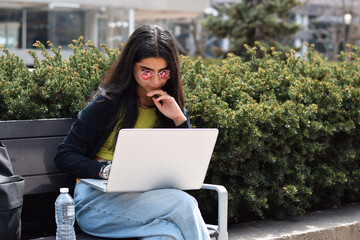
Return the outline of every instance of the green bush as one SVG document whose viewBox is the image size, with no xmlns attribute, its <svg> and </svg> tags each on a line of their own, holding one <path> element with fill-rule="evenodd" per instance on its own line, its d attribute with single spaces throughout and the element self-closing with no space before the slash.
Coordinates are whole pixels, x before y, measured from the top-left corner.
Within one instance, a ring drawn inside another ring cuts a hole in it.
<svg viewBox="0 0 360 240">
<path fill-rule="evenodd" d="M 294 216 L 304 214 L 306 211 L 342 205 L 360 200 L 360 172 L 359 163 L 360 129 L 359 125 L 360 113 L 360 50 L 354 47 L 353 52 L 341 55 L 343 61 L 339 64 L 329 64 L 310 47 L 305 57 L 297 57 L 294 52 L 287 55 L 287 59 L 283 60 L 282 53 L 272 49 L 272 53 L 267 53 L 263 46 L 255 48 L 246 47 L 252 57 L 250 61 L 244 63 L 240 58 L 230 54 L 219 64 L 206 64 L 203 58 L 195 59 L 181 57 L 183 77 L 188 110 L 194 127 L 203 128 L 219 128 L 219 136 L 205 182 L 224 185 L 229 190 L 229 221 L 234 222 L 257 218 Z M 91 41 L 84 45 L 81 37 L 71 45 L 74 54 L 67 59 L 62 59 L 59 48 L 54 48 L 50 42 L 51 48 L 48 52 L 40 42 L 35 45 L 42 50 L 43 60 L 39 60 L 33 51 L 28 51 L 34 58 L 34 71 L 29 71 L 22 60 L 5 49 L 0 61 L 0 120 L 64 117 L 75 117 L 78 111 L 84 107 L 91 94 L 97 87 L 104 73 L 120 53 L 118 49 L 112 50 L 102 45 L 103 51 L 99 51 Z M 205 191 L 197 196 L 205 216 L 211 216 L 216 208 L 216 201 L 209 201 Z M 254 56 L 259 49 L 265 56 L 259 60 Z"/>
<path fill-rule="evenodd" d="M 48 51 L 42 43 L 38 42 L 34 44 L 41 52 L 43 59 L 39 60 L 35 51 L 27 50 L 34 60 L 34 69 L 30 72 L 21 59 L 14 55 L 9 53 L 8 49 L 2 49 L 4 53 L 1 57 L 0 72 L 0 78 L 2 81 L 0 87 L 1 94 L 0 105 L 4 111 L 1 111 L 0 120 L 23 119 L 34 119 L 64 117 L 74 117 L 78 111 L 85 106 L 92 92 L 96 90 L 106 70 L 119 54 L 119 50 L 110 50 L 104 44 L 102 47 L 106 54 L 97 49 L 91 41 L 84 45 L 82 36 L 78 40 L 74 40 L 70 46 L 74 53 L 67 59 L 63 59 L 61 55 L 61 47 L 55 48 L 49 41 L 50 51 Z"/>
<path fill-rule="evenodd" d="M 182 60 L 187 101 L 192 123 L 195 127 L 218 127 L 220 131 L 214 155 L 207 177 L 207 182 L 225 185 L 229 192 L 229 214 L 232 221 L 240 221 L 244 216 L 273 217 L 279 218 L 304 214 L 308 210 L 333 207 L 360 200 L 359 191 L 360 178 L 359 159 L 359 125 L 360 101 L 359 50 L 355 49 L 349 56 L 342 55 L 344 60 L 340 66 L 329 66 L 311 47 L 305 57 L 297 57 L 294 52 L 288 55 L 286 61 L 281 59 L 281 53 L 274 50 L 272 54 L 268 54 L 262 46 L 257 46 L 265 54 L 263 59 L 255 58 L 256 48 L 247 48 L 252 57 L 249 62 L 244 62 L 238 57 L 231 55 L 224 59 L 221 66 L 204 65 L 202 58 L 194 61 L 184 57 Z"/>
</svg>

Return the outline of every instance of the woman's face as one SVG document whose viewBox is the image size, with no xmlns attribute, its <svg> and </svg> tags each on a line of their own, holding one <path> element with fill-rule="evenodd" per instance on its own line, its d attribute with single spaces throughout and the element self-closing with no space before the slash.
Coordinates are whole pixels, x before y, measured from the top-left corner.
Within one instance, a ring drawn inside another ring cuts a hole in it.
<svg viewBox="0 0 360 240">
<path fill-rule="evenodd" d="M 138 85 L 137 88 L 137 92 L 139 96 L 146 96 L 147 93 L 154 90 L 161 89 L 166 83 L 170 76 L 170 71 L 167 63 L 165 59 L 160 57 L 156 58 L 150 57 L 152 58 L 145 58 L 135 64 L 134 69 L 134 75 Z"/>
</svg>

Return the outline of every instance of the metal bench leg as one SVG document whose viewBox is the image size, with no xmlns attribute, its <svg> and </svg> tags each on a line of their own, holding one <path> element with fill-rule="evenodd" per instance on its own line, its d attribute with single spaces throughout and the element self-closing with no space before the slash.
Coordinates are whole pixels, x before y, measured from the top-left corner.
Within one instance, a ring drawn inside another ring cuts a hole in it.
<svg viewBox="0 0 360 240">
<path fill-rule="evenodd" d="M 214 230 L 218 233 L 217 240 L 228 240 L 227 222 L 228 210 L 228 193 L 225 187 L 220 185 L 208 184 L 203 184 L 201 189 L 213 190 L 217 191 L 218 195 L 218 225 L 207 225 L 209 229 L 213 229 Z"/>
</svg>

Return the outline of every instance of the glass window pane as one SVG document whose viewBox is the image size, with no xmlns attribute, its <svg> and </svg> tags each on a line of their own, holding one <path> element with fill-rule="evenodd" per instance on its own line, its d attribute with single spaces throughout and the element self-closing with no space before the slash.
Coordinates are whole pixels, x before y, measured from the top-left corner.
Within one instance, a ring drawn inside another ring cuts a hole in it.
<svg viewBox="0 0 360 240">
<path fill-rule="evenodd" d="M 61 46 L 67 48 L 70 43 L 75 39 L 77 39 L 81 36 L 84 36 L 84 13 L 80 11 L 60 12 L 50 12 L 49 15 L 49 40 L 56 46 Z"/>
<path fill-rule="evenodd" d="M 98 18 L 97 24 L 98 24 L 97 40 L 98 48 L 99 48 L 101 43 L 106 44 L 106 30 L 107 22 L 106 18 Z"/>
<path fill-rule="evenodd" d="M 29 11 L 27 17 L 27 48 L 31 48 L 36 41 L 40 41 L 47 47 L 46 41 L 51 41 L 56 47 L 61 46 L 64 48 L 68 48 L 68 46 L 74 39 L 78 39 L 80 36 L 84 36 L 84 13 L 79 11 L 71 11 L 67 12 L 57 11 Z"/>
<path fill-rule="evenodd" d="M 27 14 L 27 31 L 26 48 L 34 48 L 33 45 L 36 41 L 39 41 L 46 45 L 46 43 L 48 39 L 48 12 L 46 11 L 37 11 L 33 10 L 35 11 L 28 11 Z"/>
<path fill-rule="evenodd" d="M 108 16 L 108 21 L 106 33 L 107 37 L 107 43 L 105 44 L 111 48 L 116 48 L 120 47 L 122 43 L 125 43 L 129 36 L 129 21 L 128 23 L 129 14 L 128 10 L 116 10 L 118 11 L 111 12 Z"/>
<path fill-rule="evenodd" d="M 0 45 L 2 45 L 8 48 L 21 48 L 22 40 L 21 42 L 22 36 L 22 14 L 21 10 L 1 9 L 0 10 Z"/>
</svg>

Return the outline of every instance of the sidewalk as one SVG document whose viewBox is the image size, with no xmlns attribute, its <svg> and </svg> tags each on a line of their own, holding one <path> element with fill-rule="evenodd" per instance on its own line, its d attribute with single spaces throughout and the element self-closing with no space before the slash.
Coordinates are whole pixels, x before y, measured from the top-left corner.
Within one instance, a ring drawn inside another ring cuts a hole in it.
<svg viewBox="0 0 360 240">
<path fill-rule="evenodd" d="M 229 235 L 229 240 L 281 240 L 285 240 L 289 239 L 294 240 L 360 240 L 360 204 L 351 206 L 308 213 L 304 216 L 288 218 L 284 220 L 266 220 L 249 222 L 228 226 Z"/>
</svg>

